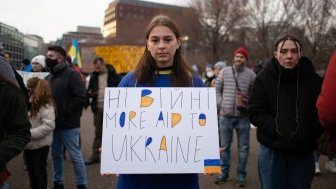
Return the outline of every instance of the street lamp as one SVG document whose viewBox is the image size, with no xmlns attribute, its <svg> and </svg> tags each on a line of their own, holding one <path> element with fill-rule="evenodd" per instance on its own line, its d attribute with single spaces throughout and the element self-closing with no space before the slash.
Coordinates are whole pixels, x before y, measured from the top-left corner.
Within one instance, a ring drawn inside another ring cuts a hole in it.
<svg viewBox="0 0 336 189">
<path fill-rule="evenodd" d="M 182 48 L 183 51 L 182 52 L 184 56 L 185 59 L 187 59 L 187 49 L 189 37 L 187 36 L 183 36 L 182 38 L 181 36 L 182 46 L 183 50 Z"/>
</svg>

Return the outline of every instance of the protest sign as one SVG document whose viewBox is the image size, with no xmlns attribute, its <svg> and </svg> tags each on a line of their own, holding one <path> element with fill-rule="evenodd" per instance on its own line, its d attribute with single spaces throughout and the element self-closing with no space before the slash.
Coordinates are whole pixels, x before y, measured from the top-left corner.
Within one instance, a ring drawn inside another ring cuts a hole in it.
<svg viewBox="0 0 336 189">
<path fill-rule="evenodd" d="M 45 79 L 47 75 L 51 74 L 48 72 L 31 72 L 21 71 L 17 71 L 21 76 L 23 79 L 25 85 L 29 79 L 35 77 L 37 77 L 41 79 Z"/>
<path fill-rule="evenodd" d="M 101 169 L 101 174 L 118 173 L 132 173 L 137 174 L 154 173 L 220 173 L 220 166 L 217 117 L 215 88 L 106 88 L 105 93 L 104 106 Z"/>
</svg>

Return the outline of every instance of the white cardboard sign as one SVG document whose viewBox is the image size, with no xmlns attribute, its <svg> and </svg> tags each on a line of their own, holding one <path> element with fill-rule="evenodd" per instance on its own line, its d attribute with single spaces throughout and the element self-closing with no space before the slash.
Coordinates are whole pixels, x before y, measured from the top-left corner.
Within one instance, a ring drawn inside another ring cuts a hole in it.
<svg viewBox="0 0 336 189">
<path fill-rule="evenodd" d="M 21 76 L 23 79 L 25 85 L 29 79 L 35 77 L 37 77 L 41 79 L 45 79 L 47 75 L 48 76 L 51 73 L 47 72 L 34 72 L 18 71 L 17 69 L 17 71 Z"/>
<path fill-rule="evenodd" d="M 215 88 L 106 88 L 105 93 L 104 105 L 103 128 L 102 150 L 101 159 L 101 174 L 115 173 L 122 174 L 129 173 L 133 174 L 160 173 L 219 173 L 220 169 L 217 114 Z"/>
</svg>

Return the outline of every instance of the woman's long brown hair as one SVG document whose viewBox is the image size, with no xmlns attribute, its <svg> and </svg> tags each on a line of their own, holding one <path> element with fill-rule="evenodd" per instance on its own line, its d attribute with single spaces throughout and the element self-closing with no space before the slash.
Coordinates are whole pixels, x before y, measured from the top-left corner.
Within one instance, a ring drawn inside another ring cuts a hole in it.
<svg viewBox="0 0 336 189">
<path fill-rule="evenodd" d="M 173 62 L 172 71 L 172 87 L 187 87 L 191 86 L 192 80 L 192 71 L 190 66 L 186 63 L 182 57 L 181 48 L 178 48 L 175 53 Z M 153 58 L 146 45 L 144 53 L 135 69 L 136 78 L 138 82 L 145 82 L 153 84 L 156 77 L 156 73 L 157 67 Z M 180 39 L 181 35 L 176 25 L 172 19 L 167 16 L 163 15 L 156 15 L 151 21 L 147 27 L 146 34 L 146 40 L 148 40 L 150 33 L 154 27 L 159 26 L 165 26 L 171 29 L 171 30 L 175 35 L 177 39 Z"/>
<path fill-rule="evenodd" d="M 54 106 L 55 109 L 55 103 L 52 97 L 52 92 L 50 87 L 48 81 L 41 79 L 37 77 L 32 77 L 34 78 L 30 78 L 27 82 L 27 88 L 30 89 L 31 93 L 31 102 L 30 115 L 29 113 L 30 118 L 33 118 L 37 116 L 37 114 L 41 108 L 42 107 L 48 105 Z"/>
</svg>

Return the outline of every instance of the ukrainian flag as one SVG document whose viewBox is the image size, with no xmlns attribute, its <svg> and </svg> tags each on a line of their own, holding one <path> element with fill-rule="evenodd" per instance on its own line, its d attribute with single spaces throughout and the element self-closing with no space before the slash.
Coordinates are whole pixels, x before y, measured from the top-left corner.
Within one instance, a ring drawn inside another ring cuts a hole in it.
<svg viewBox="0 0 336 189">
<path fill-rule="evenodd" d="M 82 67 L 82 63 L 80 53 L 80 51 L 77 39 L 73 39 L 72 42 L 72 47 L 71 45 L 70 49 L 68 53 L 70 57 L 71 55 L 72 62 L 73 64 L 77 64 L 80 68 Z"/>
<path fill-rule="evenodd" d="M 204 173 L 220 173 L 221 171 L 220 160 L 218 159 L 205 159 L 204 162 Z"/>
</svg>

